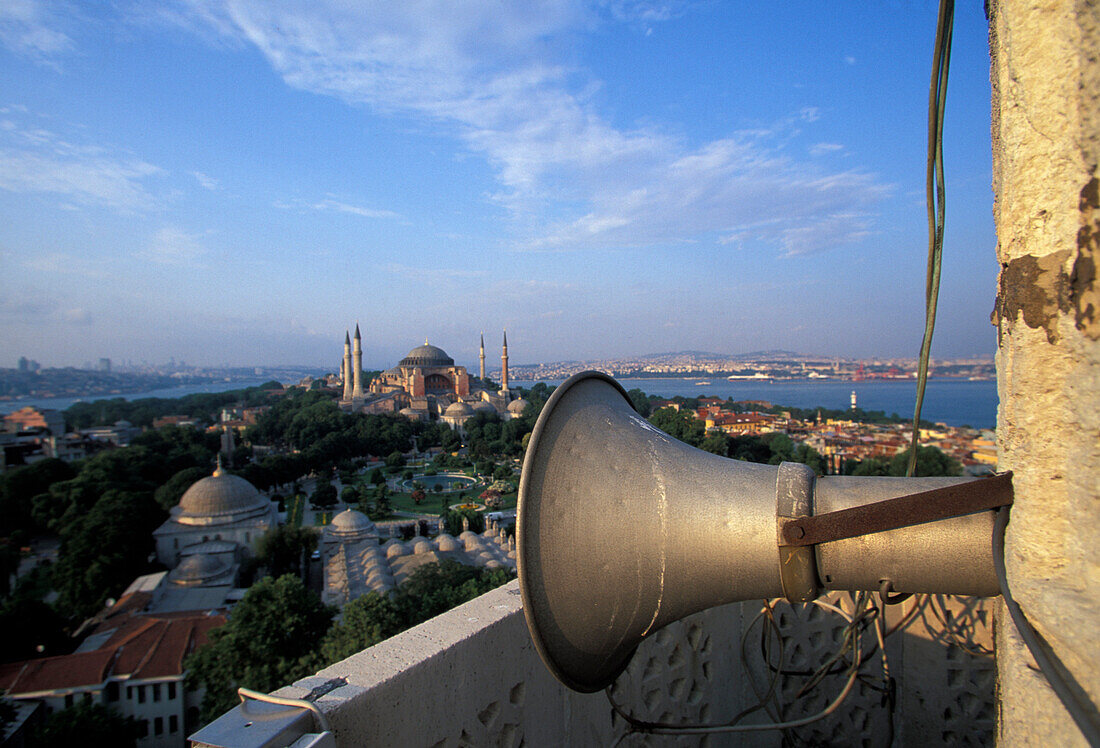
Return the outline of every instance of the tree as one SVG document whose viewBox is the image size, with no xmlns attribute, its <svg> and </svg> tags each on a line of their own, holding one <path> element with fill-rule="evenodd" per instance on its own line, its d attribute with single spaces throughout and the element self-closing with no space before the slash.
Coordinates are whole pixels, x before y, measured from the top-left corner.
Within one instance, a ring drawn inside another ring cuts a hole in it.
<svg viewBox="0 0 1100 748">
<path fill-rule="evenodd" d="M 40 728 L 34 731 L 32 743 L 40 748 L 69 748 L 76 745 L 92 748 L 110 748 L 116 746 L 134 746 L 141 733 L 139 722 L 131 717 L 125 717 L 115 710 L 100 704 L 82 703 L 51 714 Z"/>
<path fill-rule="evenodd" d="M 351 485 L 345 485 L 340 493 L 340 500 L 345 504 L 350 505 L 358 501 L 359 495 L 357 488 Z"/>
<path fill-rule="evenodd" d="M 514 471 L 511 466 L 505 464 L 497 467 L 493 472 L 493 476 L 495 480 L 504 480 L 512 476 Z"/>
<path fill-rule="evenodd" d="M 947 476 L 958 476 L 962 474 L 962 466 L 956 459 L 932 446 L 918 446 L 914 477 Z M 904 476 L 907 471 L 910 449 L 906 449 L 893 457 L 889 464 L 889 474 L 895 476 Z"/>
<path fill-rule="evenodd" d="M 168 510 L 177 505 L 188 488 L 199 480 L 210 475 L 211 471 L 205 467 L 189 467 L 179 471 L 155 491 L 154 498 L 163 509 Z"/>
<path fill-rule="evenodd" d="M 442 516 L 446 525 L 448 533 L 454 536 L 458 535 L 463 531 L 462 524 L 463 518 L 466 518 L 470 531 L 477 533 L 483 532 L 485 528 L 485 520 L 482 512 L 471 509 L 459 509 L 455 510 L 449 510 Z"/>
<path fill-rule="evenodd" d="M 369 481 L 372 485 L 379 485 L 384 484 L 386 480 L 381 468 L 375 468 L 370 472 Z"/>
<path fill-rule="evenodd" d="M 461 447 L 461 438 L 456 431 L 448 429 L 448 430 L 444 432 L 441 438 L 441 446 L 445 452 L 453 452 L 457 450 Z"/>
<path fill-rule="evenodd" d="M 426 496 L 425 492 L 422 488 L 418 488 L 411 493 L 411 498 L 416 505 L 421 504 L 425 500 Z"/>
<path fill-rule="evenodd" d="M 337 502 L 337 493 L 335 487 L 330 483 L 326 481 L 319 481 L 310 497 L 310 502 L 314 507 L 327 508 L 334 506 Z"/>
<path fill-rule="evenodd" d="M 728 456 L 731 443 L 730 437 L 725 432 L 717 431 L 706 435 L 699 448 L 704 450 L 723 457 Z"/>
<path fill-rule="evenodd" d="M 659 429 L 679 440 L 696 447 L 701 445 L 705 437 L 705 425 L 697 419 L 691 411 L 684 410 L 678 411 L 669 407 L 658 409 L 651 414 L 649 421 Z"/>
<path fill-rule="evenodd" d="M 5 633 L 0 639 L 0 662 L 6 662 L 65 654 L 71 651 L 75 643 L 66 632 L 68 622 L 51 606 L 32 596 L 17 593 L 0 604 L 0 630 Z"/>
<path fill-rule="evenodd" d="M 372 591 L 349 602 L 343 609 L 340 622 L 330 628 L 321 645 L 321 655 L 326 664 L 337 662 L 402 631 L 407 627 L 402 612 L 390 596 Z"/>
<path fill-rule="evenodd" d="M 59 607 L 74 616 L 87 616 L 96 612 L 108 597 L 120 594 L 136 575 L 143 574 L 151 568 L 148 559 L 153 549 L 152 530 L 164 520 L 164 513 L 152 498 L 151 492 L 138 492 L 109 489 L 87 513 L 76 518 L 62 530 L 59 557 L 53 572 Z"/>
<path fill-rule="evenodd" d="M 375 514 L 371 519 L 382 519 L 390 515 L 392 511 L 392 507 L 390 502 L 388 488 L 385 484 L 378 486 L 375 492 Z"/>
<path fill-rule="evenodd" d="M 29 465 L 16 467 L 0 475 L 0 535 L 6 535 L 18 529 L 36 529 L 32 511 L 34 497 L 46 493 L 53 484 L 75 478 L 78 472 L 69 464 L 56 458 L 48 458 Z"/>
<path fill-rule="evenodd" d="M 325 605 L 292 574 L 277 578 L 266 578 L 251 587 L 234 609 L 227 624 L 211 632 L 207 644 L 188 657 L 184 664 L 187 673 L 187 688 L 206 688 L 202 704 L 202 719 L 209 722 L 236 704 L 236 689 L 242 686 L 267 693 L 314 672 L 320 665 L 319 647 L 336 611 Z"/>
<path fill-rule="evenodd" d="M 640 388 L 634 388 L 626 392 L 636 411 L 643 417 L 647 417 L 651 414 L 652 406 L 648 396 Z"/>
<path fill-rule="evenodd" d="M 864 477 L 869 476 L 886 476 L 890 475 L 889 463 L 885 460 L 876 458 L 868 458 L 855 463 L 850 472 L 851 475 Z"/>
<path fill-rule="evenodd" d="M 395 450 L 386 457 L 385 463 L 391 470 L 391 472 L 395 472 L 406 465 L 406 460 L 404 456 L 400 451 Z"/>
<path fill-rule="evenodd" d="M 265 566 L 272 577 L 279 577 L 285 574 L 296 574 L 301 576 L 303 572 L 303 558 L 308 557 L 318 546 L 318 535 L 309 528 L 284 525 L 273 528 L 259 540 L 256 561 Z"/>
</svg>

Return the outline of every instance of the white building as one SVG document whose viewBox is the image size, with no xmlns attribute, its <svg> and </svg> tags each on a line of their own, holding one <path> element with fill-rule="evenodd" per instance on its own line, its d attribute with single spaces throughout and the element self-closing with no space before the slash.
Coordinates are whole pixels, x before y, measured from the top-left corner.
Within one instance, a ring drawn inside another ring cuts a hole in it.
<svg viewBox="0 0 1100 748">
<path fill-rule="evenodd" d="M 277 525 L 277 506 L 243 478 L 226 473 L 219 463 L 213 474 L 196 482 L 183 495 L 178 506 L 171 509 L 171 517 L 154 532 L 158 560 L 170 568 L 175 568 L 189 548 L 212 541 L 222 541 L 235 544 L 241 556 L 249 556 L 261 537 Z"/>
</svg>

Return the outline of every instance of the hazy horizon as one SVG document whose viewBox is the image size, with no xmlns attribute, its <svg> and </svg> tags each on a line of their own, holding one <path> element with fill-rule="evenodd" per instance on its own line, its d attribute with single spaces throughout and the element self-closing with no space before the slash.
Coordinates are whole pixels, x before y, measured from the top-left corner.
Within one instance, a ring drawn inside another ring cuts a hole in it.
<svg viewBox="0 0 1100 748">
<path fill-rule="evenodd" d="M 630 357 L 656 350 L 752 351 L 778 348 L 852 358 L 916 357 L 923 325 L 926 243 L 924 176 L 927 94 L 937 7 L 931 0 L 831 6 L 805 2 L 754 5 L 652 0 L 364 3 L 176 0 L 98 4 L 20 0 L 0 7 L 0 350 L 57 367 L 108 358 L 234 366 L 336 366 L 346 330 L 362 327 L 365 367 L 389 366 L 426 338 L 469 367 L 484 332 L 487 359 L 499 363 L 502 328 L 514 363 Z M 957 7 L 944 142 L 948 196 L 943 281 L 934 358 L 989 356 L 996 346 L 990 319 L 997 270 L 992 212 L 987 29 L 980 4 Z"/>
<path fill-rule="evenodd" d="M 809 351 L 760 351 L 724 352 L 687 350 L 658 352 L 628 356 L 548 359 L 538 360 L 520 360 L 510 354 L 510 369 L 550 364 L 572 364 L 589 362 L 657 359 L 666 356 L 693 354 L 713 357 L 748 360 L 754 357 L 762 358 L 766 355 L 786 354 L 794 358 L 826 361 L 837 359 L 846 362 L 861 361 L 865 362 L 907 359 L 916 362 L 918 356 L 883 356 L 847 357 Z M 269 364 L 216 362 L 203 364 L 194 363 L 182 358 L 171 357 L 164 361 L 111 360 L 114 371 L 124 366 L 164 368 L 180 366 L 217 369 L 222 368 L 298 369 L 302 370 L 321 369 L 334 373 L 338 372 L 340 362 L 291 362 L 285 361 Z M 87 367 L 91 370 L 96 370 L 99 362 L 92 360 L 54 364 L 33 360 L 44 368 L 78 368 Z M 364 360 L 363 367 L 365 371 L 389 369 L 403 356 L 399 354 L 392 362 L 372 362 Z M 501 369 L 501 361 L 499 348 L 494 357 L 486 346 L 486 371 Z M 993 355 L 976 355 L 933 358 L 933 361 L 971 359 L 993 362 Z M 466 361 L 456 358 L 456 364 L 467 367 L 472 374 L 476 373 L 478 362 L 476 358 Z M 18 357 L 8 364 L 0 360 L 0 368 L 13 369 L 17 367 Z"/>
</svg>

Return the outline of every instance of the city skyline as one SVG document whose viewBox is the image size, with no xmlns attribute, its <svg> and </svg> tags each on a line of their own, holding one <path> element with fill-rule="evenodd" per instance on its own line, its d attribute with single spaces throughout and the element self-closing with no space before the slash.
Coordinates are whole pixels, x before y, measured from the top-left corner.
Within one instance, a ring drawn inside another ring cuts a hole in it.
<svg viewBox="0 0 1100 748">
<path fill-rule="evenodd" d="M 22 0 L 0 7 L 0 346 L 53 367 L 108 358 L 258 366 L 295 363 L 332 367 L 347 329 L 362 324 L 364 361 L 393 362 L 426 337 L 463 363 L 475 361 L 481 332 L 491 360 L 507 327 L 513 360 L 527 362 L 638 356 L 662 350 L 752 351 L 778 348 L 851 358 L 916 356 L 923 324 L 925 250 L 924 173 L 927 91 L 937 6 L 929 1 L 826 8 L 807 3 L 753 7 L 707 2 L 482 3 L 312 4 L 190 2 L 96 6 Z M 933 357 L 990 355 L 996 342 L 989 320 L 995 281 L 985 20 L 980 7 L 958 7 L 944 144 L 948 194 L 943 290 Z"/>
</svg>

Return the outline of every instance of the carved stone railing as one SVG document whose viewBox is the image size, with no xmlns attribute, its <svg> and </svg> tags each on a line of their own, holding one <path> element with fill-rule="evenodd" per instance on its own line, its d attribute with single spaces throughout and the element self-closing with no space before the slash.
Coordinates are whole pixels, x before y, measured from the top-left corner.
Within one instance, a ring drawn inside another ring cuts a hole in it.
<svg viewBox="0 0 1100 748">
<path fill-rule="evenodd" d="M 522 613 L 518 582 L 512 582 L 276 692 L 278 697 L 310 698 L 326 717 L 337 746 L 426 746 L 613 745 L 626 731 L 625 722 L 614 714 L 604 693 L 577 694 L 561 686 L 544 667 L 530 639 Z M 890 672 L 898 680 L 897 705 L 891 721 L 878 689 L 882 665 L 877 653 L 866 665 L 867 677 L 835 714 L 795 733 L 811 743 L 883 745 L 893 737 L 896 745 L 980 744 L 992 737 L 993 660 L 977 648 L 990 645 L 988 602 L 950 599 L 944 601 L 959 640 L 949 637 L 927 607 L 910 617 L 908 626 L 887 641 Z M 722 722 L 758 702 L 754 689 L 767 688 L 770 673 L 760 656 L 758 628 L 750 630 L 742 653 L 742 633 L 757 617 L 759 602 L 713 608 L 666 627 L 645 642 L 614 687 L 615 699 L 639 719 L 667 722 Z M 787 670 L 812 670 L 835 650 L 844 620 L 818 607 L 777 604 L 774 615 L 784 642 Z M 844 677 L 833 674 L 807 697 L 795 698 L 802 676 L 780 676 L 776 685 L 779 699 L 789 705 L 784 718 L 794 719 L 817 712 L 840 690 Z M 776 731 L 686 739 L 630 735 L 621 745 L 779 745 L 783 736 Z M 256 742 L 231 712 L 192 737 L 195 745 L 267 746 L 279 743 Z M 851 598 L 833 594 L 829 601 L 850 610 Z M 905 610 L 895 605 L 890 614 L 895 623 Z M 745 721 L 767 721 L 759 712 Z"/>
</svg>

